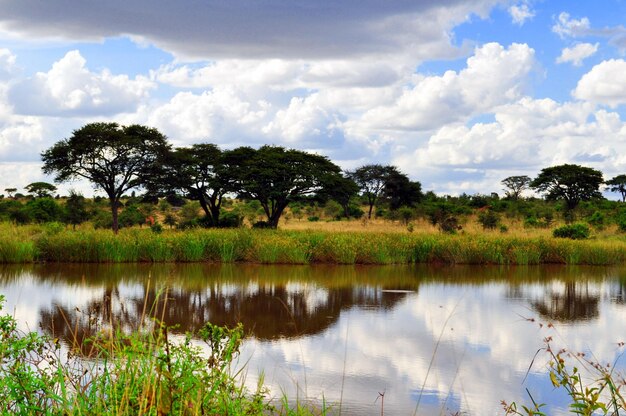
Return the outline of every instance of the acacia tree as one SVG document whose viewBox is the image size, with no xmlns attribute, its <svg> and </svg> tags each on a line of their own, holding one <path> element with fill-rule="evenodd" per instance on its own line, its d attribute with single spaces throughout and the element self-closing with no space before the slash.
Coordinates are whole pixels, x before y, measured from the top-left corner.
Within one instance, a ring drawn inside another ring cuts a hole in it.
<svg viewBox="0 0 626 416">
<path fill-rule="evenodd" d="M 410 181 L 407 175 L 396 171 L 391 173 L 383 190 L 383 196 L 388 200 L 390 209 L 395 210 L 403 206 L 412 207 L 423 198 L 421 183 L 417 181 Z"/>
<path fill-rule="evenodd" d="M 178 148 L 165 154 L 163 160 L 157 167 L 158 172 L 152 175 L 151 183 L 149 187 L 151 193 L 175 192 L 182 192 L 186 198 L 198 201 L 211 225 L 218 226 L 222 199 L 227 192 L 226 180 L 222 177 L 228 173 L 221 169 L 222 157 L 222 152 L 215 144 L 195 144 L 188 148 Z"/>
<path fill-rule="evenodd" d="M 350 206 L 353 199 L 358 194 L 360 187 L 350 178 L 340 174 L 329 176 L 327 185 L 323 196 L 328 197 L 340 204 L 343 210 L 343 214 L 346 218 L 350 218 Z"/>
<path fill-rule="evenodd" d="M 11 198 L 13 198 L 13 192 L 14 194 L 17 190 L 17 188 L 6 188 L 3 190 L 8 193 L 8 197 Z"/>
<path fill-rule="evenodd" d="M 602 173 L 595 169 L 572 164 L 564 164 L 542 169 L 539 175 L 530 183 L 530 187 L 544 193 L 549 200 L 564 200 L 568 211 L 575 209 L 579 202 L 596 198 L 602 198 L 599 188 L 603 181 Z"/>
<path fill-rule="evenodd" d="M 27 185 L 24 189 L 29 193 L 38 198 L 42 198 L 51 197 L 53 193 L 57 190 L 57 187 L 52 184 L 45 182 L 35 182 Z"/>
<path fill-rule="evenodd" d="M 368 215 L 368 219 L 371 219 L 373 208 L 389 182 L 397 175 L 402 175 L 395 166 L 389 165 L 385 166 L 377 164 L 363 166 L 347 174 L 359 187 L 362 193 L 367 199 L 369 207 Z"/>
<path fill-rule="evenodd" d="M 331 183 L 331 179 L 340 173 L 340 168 L 326 157 L 292 149 L 274 146 L 263 146 L 257 150 L 249 147 L 242 147 L 224 152 L 221 169 L 228 174 L 228 188 L 242 197 L 259 201 L 267 217 L 269 227 L 276 228 L 283 212 L 289 203 L 303 196 L 313 194 L 321 191 Z"/>
<path fill-rule="evenodd" d="M 517 200 L 521 197 L 522 192 L 528 188 L 530 184 L 531 180 L 528 176 L 524 175 L 519 176 L 511 176 L 504 179 L 500 182 L 505 186 L 504 190 L 508 199 Z"/>
<path fill-rule="evenodd" d="M 615 177 L 605 182 L 609 191 L 614 192 L 619 192 L 622 198 L 622 202 L 626 202 L 626 175 L 622 174 Z"/>
<path fill-rule="evenodd" d="M 116 234 L 119 228 L 118 221 L 118 211 L 122 195 L 128 190 L 144 185 L 150 172 L 154 170 L 154 166 L 170 148 L 164 135 L 155 129 L 139 125 L 121 126 L 116 123 L 90 123 L 74 131 L 71 137 L 61 140 L 41 154 L 43 162 L 43 173 L 54 174 L 56 182 L 63 182 L 82 178 L 91 182 L 95 187 L 103 190 L 109 199 L 112 215 L 112 229 Z"/>
</svg>

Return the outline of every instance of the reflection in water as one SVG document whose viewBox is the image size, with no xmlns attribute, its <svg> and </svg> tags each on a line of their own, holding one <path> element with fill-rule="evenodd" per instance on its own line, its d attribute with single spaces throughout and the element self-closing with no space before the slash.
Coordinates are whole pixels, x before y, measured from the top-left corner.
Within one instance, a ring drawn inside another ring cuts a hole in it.
<svg viewBox="0 0 626 416">
<path fill-rule="evenodd" d="M 626 313 L 624 305 L 624 269 L 560 267 L 415 267 L 210 265 L 204 264 L 173 265 L 111 265 L 45 265 L 0 267 L 0 292 L 7 295 L 8 306 L 18 317 L 72 346 L 103 331 L 133 331 L 142 322 L 162 321 L 176 333 L 198 330 L 206 321 L 231 326 L 241 321 L 249 336 L 245 344 L 250 382 L 254 382 L 257 370 L 266 372 L 266 381 L 275 392 L 286 391 L 289 395 L 338 401 L 342 396 L 344 413 L 379 414 L 381 409 L 373 403 L 379 391 L 386 391 L 385 406 L 386 414 L 412 414 L 423 388 L 419 414 L 462 411 L 474 414 L 496 413 L 500 399 L 524 400 L 526 386 L 534 391 L 537 399 L 548 403 L 554 395 L 543 368 L 536 363 L 525 385 L 521 385 L 531 359 L 546 334 L 519 318 L 536 310 L 539 319 L 569 324 L 558 334 L 573 350 L 589 350 L 611 362 L 617 354 L 611 336 L 626 332 Z"/>
<path fill-rule="evenodd" d="M 532 305 L 539 313 L 543 317 L 560 322 L 569 323 L 581 320 L 588 320 L 597 318 L 599 314 L 598 306 L 600 299 L 599 293 L 594 292 L 590 290 L 588 282 L 576 283 L 578 282 L 566 282 L 557 289 L 551 288 L 546 292 L 541 300 L 532 302 Z"/>
</svg>

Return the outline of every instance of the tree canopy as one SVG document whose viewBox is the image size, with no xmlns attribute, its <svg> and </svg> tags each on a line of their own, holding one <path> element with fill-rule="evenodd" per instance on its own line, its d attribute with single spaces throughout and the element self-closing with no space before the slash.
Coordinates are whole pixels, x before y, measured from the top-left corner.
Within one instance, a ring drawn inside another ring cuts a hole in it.
<svg viewBox="0 0 626 416">
<path fill-rule="evenodd" d="M 532 180 L 527 175 L 522 175 L 520 176 L 511 176 L 504 179 L 500 182 L 505 186 L 505 193 L 507 198 L 514 200 L 518 200 L 521 196 L 522 192 L 528 188 Z"/>
<path fill-rule="evenodd" d="M 143 185 L 149 172 L 154 169 L 154 165 L 170 147 L 165 136 L 155 129 L 139 125 L 121 126 L 116 123 L 90 123 L 74 131 L 71 137 L 61 140 L 42 153 L 43 171 L 47 174 L 55 174 L 55 182 L 63 182 L 82 178 L 91 182 L 95 187 L 104 191 L 109 199 L 113 218 L 112 227 L 115 233 L 118 229 L 118 211 L 120 198 L 126 191 Z"/>
<path fill-rule="evenodd" d="M 568 210 L 573 210 L 582 201 L 589 200 L 595 198 L 602 198 L 599 188 L 603 181 L 602 173 L 595 169 L 572 164 L 565 164 L 542 169 L 539 175 L 530 183 L 530 187 L 540 192 L 545 193 L 546 199 L 553 200 L 564 200 Z"/>
<path fill-rule="evenodd" d="M 622 202 L 626 202 L 626 175 L 622 174 L 617 176 L 605 182 L 606 185 L 608 185 L 608 190 L 612 192 L 616 192 L 620 193 L 622 198 Z"/>
<path fill-rule="evenodd" d="M 53 193 L 57 190 L 57 187 L 52 184 L 45 182 L 34 182 L 25 186 L 25 190 L 29 193 L 33 195 L 38 198 L 44 198 L 51 197 Z"/>
<path fill-rule="evenodd" d="M 259 201 L 267 217 L 269 226 L 275 229 L 284 210 L 289 203 L 303 196 L 313 194 L 320 191 L 329 184 L 332 178 L 340 174 L 340 168 L 325 157 L 297 150 L 274 146 L 263 146 L 257 150 L 249 147 L 242 147 L 224 152 L 222 169 L 228 172 L 228 188 L 245 198 Z"/>
<path fill-rule="evenodd" d="M 384 166 L 379 164 L 373 164 L 360 167 L 353 171 L 347 174 L 359 187 L 362 193 L 367 199 L 369 207 L 368 218 L 371 219 L 373 208 L 386 187 L 391 180 L 401 174 L 395 166 L 388 165 Z"/>
<path fill-rule="evenodd" d="M 203 143 L 175 149 L 164 154 L 164 158 L 159 165 L 156 172 L 150 180 L 154 193 L 161 193 L 176 192 L 191 200 L 197 200 L 204 212 L 209 224 L 215 227 L 219 225 L 220 210 L 223 196 L 227 193 L 227 182 L 225 178 L 226 174 L 222 168 L 222 151 L 214 144 Z"/>
</svg>

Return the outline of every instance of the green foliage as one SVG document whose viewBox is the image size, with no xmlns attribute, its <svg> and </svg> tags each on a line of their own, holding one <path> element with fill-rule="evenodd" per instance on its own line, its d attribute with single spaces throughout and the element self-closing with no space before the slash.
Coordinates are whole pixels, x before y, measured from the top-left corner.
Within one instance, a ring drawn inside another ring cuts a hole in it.
<svg viewBox="0 0 626 416">
<path fill-rule="evenodd" d="M 605 182 L 609 191 L 614 192 L 619 192 L 622 198 L 622 202 L 626 202 L 626 175 L 622 174 L 615 177 Z"/>
<path fill-rule="evenodd" d="M 273 146 L 263 146 L 257 150 L 247 147 L 241 147 L 224 153 L 223 160 L 223 168 L 228 174 L 230 190 L 239 193 L 243 198 L 257 200 L 262 206 L 268 222 L 275 229 L 278 225 L 279 219 L 288 204 L 298 199 L 321 191 L 335 183 L 334 178 L 339 176 L 340 168 L 325 157 L 296 150 Z"/>
<path fill-rule="evenodd" d="M 595 228 L 599 230 L 605 229 L 604 228 L 606 224 L 606 219 L 605 215 L 601 212 L 599 211 L 595 211 L 587 220 L 587 222 Z"/>
<path fill-rule="evenodd" d="M 133 204 L 124 208 L 124 210 L 120 213 L 119 218 L 119 225 L 122 227 L 131 227 L 135 225 L 144 225 L 146 217 L 144 215 L 140 210 L 140 206 Z"/>
<path fill-rule="evenodd" d="M 81 195 L 73 191 L 70 191 L 70 195 L 66 201 L 63 217 L 64 222 L 71 225 L 75 226 L 84 222 L 89 218 L 89 212 L 87 211 L 87 207 L 85 198 Z"/>
<path fill-rule="evenodd" d="M 89 351 L 89 360 L 77 354 L 63 354 L 59 342 L 33 332 L 21 333 L 14 318 L 4 314 L 0 319 L 0 361 L 4 363 L 0 368 L 0 409 L 9 414 L 111 414 L 122 415 L 201 414 L 212 415 L 235 414 L 269 414 L 273 409 L 265 395 L 267 390 L 260 384 L 256 391 L 248 391 L 230 371 L 231 362 L 238 356 L 244 333 L 241 325 L 231 328 L 217 326 L 207 323 L 197 334 L 208 349 L 208 357 L 203 348 L 192 343 L 192 334 L 177 342 L 170 340 L 168 328 L 156 322 L 156 331 L 139 331 L 133 334 L 115 333 L 111 339 L 102 334 L 82 345 L 69 346 L 75 351 Z M 103 326 L 102 321 L 92 325 Z"/>
<path fill-rule="evenodd" d="M 321 219 L 317 216 L 310 216 L 306 219 L 310 222 L 317 222 Z"/>
<path fill-rule="evenodd" d="M 54 199 L 45 197 L 30 200 L 23 208 L 26 212 L 30 220 L 38 223 L 42 223 L 62 220 L 62 209 Z"/>
<path fill-rule="evenodd" d="M 353 171 L 348 173 L 348 177 L 356 183 L 360 189 L 362 194 L 367 200 L 369 206 L 368 215 L 368 219 L 371 219 L 374 206 L 378 200 L 383 194 L 386 187 L 392 180 L 397 182 L 401 181 L 401 176 L 407 177 L 399 172 L 395 166 L 387 165 L 385 166 L 377 164 L 361 166 Z"/>
<path fill-rule="evenodd" d="M 517 200 L 521 198 L 522 192 L 528 188 L 532 180 L 526 175 L 520 176 L 512 176 L 508 177 L 501 181 L 501 182 L 505 187 L 506 198 L 513 200 Z"/>
<path fill-rule="evenodd" d="M 479 223 L 482 225 L 483 229 L 487 229 L 492 230 L 496 228 L 500 222 L 500 216 L 493 211 L 488 209 L 480 212 L 478 218 Z"/>
<path fill-rule="evenodd" d="M 596 169 L 570 164 L 566 164 L 542 169 L 541 173 L 530 183 L 530 187 L 546 194 L 546 198 L 552 200 L 564 200 L 568 211 L 574 209 L 582 201 L 598 198 L 602 198 L 599 188 L 603 181 L 602 173 Z"/>
<path fill-rule="evenodd" d="M 79 178 L 88 180 L 105 192 L 109 200 L 112 213 L 112 228 L 116 233 L 118 229 L 117 213 L 121 196 L 131 189 L 144 185 L 155 169 L 155 165 L 165 152 L 170 149 L 165 136 L 155 129 L 138 125 L 120 126 L 116 123 L 90 123 L 73 132 L 72 137 L 60 141 L 42 153 L 43 173 L 54 174 L 56 182 L 63 182 Z"/>
<path fill-rule="evenodd" d="M 557 228 L 553 230 L 553 236 L 557 238 L 567 238 L 576 240 L 587 239 L 590 235 L 590 229 L 586 224 L 579 223 L 567 225 Z"/>
<path fill-rule="evenodd" d="M 545 347 L 541 349 L 548 354 L 550 361 L 548 365 L 550 381 L 555 389 L 563 389 L 568 395 L 568 409 L 571 414 L 582 415 L 622 415 L 626 410 L 626 402 L 620 390 L 623 386 L 623 381 L 613 370 L 611 364 L 603 365 L 586 358 L 586 354 L 569 351 L 565 348 L 560 349 L 551 345 L 554 337 L 550 336 L 545 338 Z M 528 391 L 530 397 L 533 402 L 532 406 L 521 405 L 521 410 L 515 402 L 509 404 L 503 401 L 503 408 L 507 416 L 512 415 L 525 416 L 546 415 L 540 410 L 546 405 L 536 403 Z"/>
<path fill-rule="evenodd" d="M 27 185 L 25 188 L 27 192 L 33 195 L 38 198 L 50 198 L 57 189 L 57 187 L 49 183 L 45 182 L 35 182 Z"/>
</svg>

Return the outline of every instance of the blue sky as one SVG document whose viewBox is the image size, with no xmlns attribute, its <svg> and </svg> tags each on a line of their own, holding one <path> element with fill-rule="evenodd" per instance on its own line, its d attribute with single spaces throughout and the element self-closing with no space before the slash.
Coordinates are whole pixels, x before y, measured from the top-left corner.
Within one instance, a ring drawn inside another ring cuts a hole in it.
<svg viewBox="0 0 626 416">
<path fill-rule="evenodd" d="M 301 0 L 219 1 L 113 0 L 97 3 L 70 1 L 0 0 L 0 189 L 23 186 L 37 180 L 51 180 L 41 174 L 39 153 L 77 128 L 94 120 L 145 124 L 161 129 L 177 147 L 199 142 L 214 142 L 225 148 L 270 143 L 324 154 L 348 170 L 367 163 L 391 163 L 436 193 L 501 192 L 501 179 L 522 173 L 533 177 L 544 167 L 562 163 L 577 163 L 602 170 L 607 178 L 626 172 L 626 27 L 626 2 L 621 0 L 589 2 L 505 0 L 385 0 L 307 1 Z M 84 184 L 71 185 L 89 193 Z"/>
</svg>

